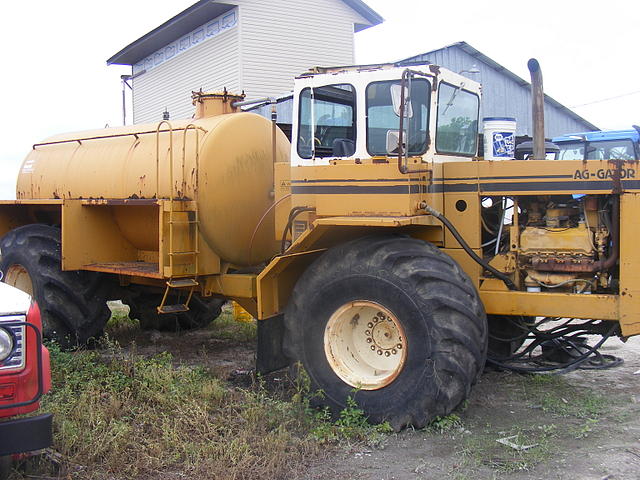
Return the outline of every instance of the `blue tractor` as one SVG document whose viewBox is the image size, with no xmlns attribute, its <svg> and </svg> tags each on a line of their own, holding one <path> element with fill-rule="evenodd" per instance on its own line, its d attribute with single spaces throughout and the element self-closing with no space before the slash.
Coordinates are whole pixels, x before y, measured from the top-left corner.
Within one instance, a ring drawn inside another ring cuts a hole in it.
<svg viewBox="0 0 640 480">
<path fill-rule="evenodd" d="M 552 141 L 559 149 L 555 157 L 560 160 L 606 160 L 610 159 L 629 160 L 640 160 L 640 126 L 634 125 L 632 129 L 588 132 L 569 134 L 553 138 Z"/>
</svg>

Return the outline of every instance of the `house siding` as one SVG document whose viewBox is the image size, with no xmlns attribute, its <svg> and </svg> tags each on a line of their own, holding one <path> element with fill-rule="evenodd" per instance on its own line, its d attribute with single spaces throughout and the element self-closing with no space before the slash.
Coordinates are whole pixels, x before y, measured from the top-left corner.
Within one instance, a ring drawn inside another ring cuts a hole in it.
<svg viewBox="0 0 640 480">
<path fill-rule="evenodd" d="M 134 123 L 156 122 L 162 119 L 162 114 L 166 107 L 172 119 L 180 119 L 189 118 L 193 113 L 193 107 L 191 103 L 191 92 L 201 88 L 206 91 L 221 91 L 225 87 L 231 92 L 241 91 L 238 75 L 240 54 L 239 45 L 239 28 L 234 28 L 216 37 L 203 42 L 191 48 L 184 53 L 133 79 L 133 103 Z"/>
<path fill-rule="evenodd" d="M 299 0 L 293 2 L 289 0 L 239 0 L 242 23 L 242 72 L 243 86 L 249 98 L 255 98 L 285 94 L 293 90 L 293 79 L 313 66 L 324 65 L 349 65 L 354 63 L 354 24 L 368 22 L 340 0 L 331 1 Z"/>
<path fill-rule="evenodd" d="M 354 24 L 369 24 L 366 20 L 340 0 L 236 0 L 230 3 L 237 5 L 237 25 L 225 32 L 200 43 L 133 79 L 133 102 L 134 124 L 159 121 L 166 106 L 172 119 L 189 118 L 193 112 L 190 95 L 193 90 L 220 91 L 225 87 L 233 93 L 245 91 L 248 99 L 282 95 L 292 90 L 294 77 L 317 65 L 346 65 L 354 63 Z"/>
</svg>

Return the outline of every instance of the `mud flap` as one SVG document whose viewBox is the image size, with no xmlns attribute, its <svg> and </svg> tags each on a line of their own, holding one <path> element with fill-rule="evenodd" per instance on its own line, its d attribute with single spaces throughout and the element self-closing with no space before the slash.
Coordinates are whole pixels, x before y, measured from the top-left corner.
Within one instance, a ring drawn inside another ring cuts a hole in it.
<svg viewBox="0 0 640 480">
<path fill-rule="evenodd" d="M 282 345 L 284 333 L 284 315 L 281 314 L 264 320 L 257 321 L 257 338 L 258 342 L 256 366 L 256 371 L 263 374 L 269 373 L 287 367 L 289 363 L 282 350 Z"/>
</svg>

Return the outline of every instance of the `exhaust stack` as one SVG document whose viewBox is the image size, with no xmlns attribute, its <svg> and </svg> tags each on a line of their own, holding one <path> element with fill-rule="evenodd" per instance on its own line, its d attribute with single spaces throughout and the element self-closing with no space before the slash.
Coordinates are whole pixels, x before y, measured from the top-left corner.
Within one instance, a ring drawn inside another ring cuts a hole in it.
<svg viewBox="0 0 640 480">
<path fill-rule="evenodd" d="M 532 159 L 537 160 L 544 160 L 546 156 L 544 126 L 544 103 L 543 80 L 539 62 L 533 58 L 529 60 L 527 65 L 530 72 L 531 78 L 532 104 L 533 140 L 533 146 Z"/>
</svg>

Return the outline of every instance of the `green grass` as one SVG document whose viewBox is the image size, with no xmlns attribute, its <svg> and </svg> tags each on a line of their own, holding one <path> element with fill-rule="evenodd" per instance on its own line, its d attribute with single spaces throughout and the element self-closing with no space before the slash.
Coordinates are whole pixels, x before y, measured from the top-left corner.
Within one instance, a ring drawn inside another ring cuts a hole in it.
<svg viewBox="0 0 640 480">
<path fill-rule="evenodd" d="M 515 472 L 532 471 L 538 465 L 546 462 L 568 445 L 575 445 L 576 439 L 583 439 L 597 434 L 601 428 L 600 421 L 610 411 L 613 400 L 592 389 L 575 385 L 565 377 L 556 375 L 538 375 L 494 374 L 492 381 L 500 391 L 499 401 L 495 408 L 504 410 L 504 415 L 490 415 L 486 420 L 480 420 L 475 413 L 463 409 L 453 414 L 435 419 L 426 430 L 433 435 L 445 435 L 457 448 L 456 463 L 449 473 L 449 478 L 473 478 L 481 472 L 483 476 L 493 474 L 499 478 L 507 478 Z M 519 445 L 536 445 L 531 448 L 520 451 L 497 442 L 498 439 L 515 436 L 511 441 Z"/>
<path fill-rule="evenodd" d="M 563 377 L 558 375 L 526 375 L 519 379 L 519 382 L 523 395 L 531 406 L 538 407 L 544 412 L 563 417 L 572 417 L 584 419 L 591 418 L 597 418 L 605 412 L 610 401 L 605 397 L 589 389 L 574 386 Z"/>
<path fill-rule="evenodd" d="M 61 454 L 64 474 L 77 479 L 174 478 L 241 479 L 289 477 L 322 451 L 324 445 L 379 442 L 390 429 L 388 425 L 371 426 L 353 400 L 336 421 L 324 411 L 309 408 L 309 392 L 300 384 L 285 395 L 274 395 L 259 381 L 252 387 L 241 389 L 229 384 L 203 368 L 180 365 L 168 352 L 145 358 L 137 354 L 134 346 L 124 351 L 116 342 L 106 340 L 94 351 L 63 352 L 55 345 L 49 345 L 52 363 L 53 389 L 42 401 L 42 411 L 54 413 L 54 449 Z M 117 328 L 130 328 L 124 320 Z"/>
<path fill-rule="evenodd" d="M 241 322 L 234 320 L 233 313 L 231 310 L 225 309 L 217 319 L 212 323 L 210 328 L 215 331 L 215 337 L 220 339 L 241 342 L 246 342 L 255 340 L 257 336 L 257 324 L 256 320 L 248 322 Z"/>
</svg>

